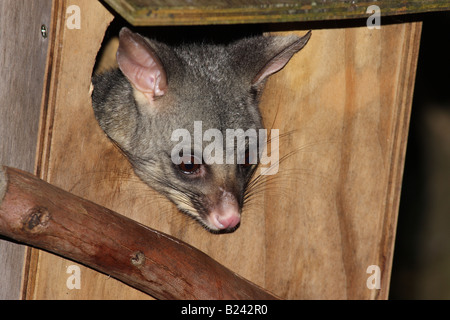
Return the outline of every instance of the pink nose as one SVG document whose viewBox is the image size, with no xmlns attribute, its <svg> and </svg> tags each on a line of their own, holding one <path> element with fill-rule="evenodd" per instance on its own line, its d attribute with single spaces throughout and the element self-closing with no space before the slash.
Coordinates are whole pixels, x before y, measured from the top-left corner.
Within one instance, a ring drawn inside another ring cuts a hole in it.
<svg viewBox="0 0 450 320">
<path fill-rule="evenodd" d="M 236 225 L 238 225 L 240 221 L 240 216 L 238 212 L 234 212 L 230 211 L 224 214 L 220 214 L 213 212 L 211 214 L 211 221 L 216 228 L 220 230 L 229 229 L 236 227 Z"/>
<path fill-rule="evenodd" d="M 230 193 L 224 190 L 220 202 L 209 212 L 208 218 L 210 225 L 212 229 L 219 230 L 231 229 L 235 227 L 239 224 L 240 220 L 240 212 L 238 203 L 235 197 Z"/>
</svg>

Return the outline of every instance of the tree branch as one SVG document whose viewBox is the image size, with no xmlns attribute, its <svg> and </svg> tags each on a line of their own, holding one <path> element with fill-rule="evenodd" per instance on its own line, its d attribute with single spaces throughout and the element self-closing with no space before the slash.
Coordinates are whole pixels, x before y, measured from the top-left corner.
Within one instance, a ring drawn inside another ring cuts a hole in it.
<svg viewBox="0 0 450 320">
<path fill-rule="evenodd" d="M 13 168 L 0 166 L 0 234 L 7 237 L 54 253 L 75 261 L 112 276 L 158 299 L 277 299 L 273 295 L 229 270 L 205 254 L 180 240 L 144 226 L 130 219 L 96 204 L 73 195 L 41 180 L 32 175 Z"/>
</svg>

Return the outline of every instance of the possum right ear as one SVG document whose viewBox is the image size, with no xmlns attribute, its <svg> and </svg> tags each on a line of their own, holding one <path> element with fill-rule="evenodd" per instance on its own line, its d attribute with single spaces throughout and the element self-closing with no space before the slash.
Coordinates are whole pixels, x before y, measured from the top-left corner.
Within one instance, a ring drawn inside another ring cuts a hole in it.
<svg viewBox="0 0 450 320">
<path fill-rule="evenodd" d="M 261 70 L 256 74 L 252 81 L 252 86 L 258 87 L 262 83 L 271 75 L 277 72 L 283 68 L 287 64 L 294 54 L 301 50 L 306 44 L 310 38 L 311 34 L 311 30 L 307 34 L 302 37 L 292 36 L 278 37 L 266 38 L 272 40 L 269 42 L 271 47 L 266 50 L 272 55 Z"/>
<path fill-rule="evenodd" d="M 154 100 L 155 97 L 164 95 L 167 89 L 167 79 L 165 70 L 159 58 L 156 53 L 151 47 L 144 37 L 132 32 L 127 28 L 123 27 L 119 34 L 119 46 L 116 57 L 119 67 L 122 72 L 133 85 L 138 90 L 143 93 L 150 102 Z"/>
</svg>

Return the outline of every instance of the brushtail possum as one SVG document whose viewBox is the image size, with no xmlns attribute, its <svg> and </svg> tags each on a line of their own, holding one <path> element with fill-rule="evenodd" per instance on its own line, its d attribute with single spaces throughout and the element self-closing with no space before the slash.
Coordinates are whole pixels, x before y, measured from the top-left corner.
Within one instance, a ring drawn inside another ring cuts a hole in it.
<svg viewBox="0 0 450 320">
<path fill-rule="evenodd" d="M 195 138 L 184 142 L 182 152 L 173 152 L 181 141 L 173 138 L 173 133 L 180 129 L 193 133 L 201 123 L 201 134 L 205 134 L 209 128 L 223 133 L 223 137 L 213 136 L 216 140 L 225 137 L 228 129 L 256 130 L 262 129 L 263 125 L 258 106 L 260 96 L 266 79 L 283 68 L 294 54 L 304 47 L 310 37 L 310 31 L 304 36 L 259 36 L 248 37 L 225 44 L 191 43 L 171 45 L 146 38 L 123 27 L 119 34 L 119 47 L 116 55 L 119 68 L 93 77 L 92 101 L 96 119 L 106 134 L 122 151 L 131 163 L 137 175 L 148 185 L 167 197 L 183 212 L 191 216 L 212 233 L 232 232 L 240 225 L 241 215 L 248 186 L 259 161 L 249 161 L 250 154 L 248 138 L 244 147 L 244 161 L 238 162 L 236 156 L 233 161 L 209 162 L 202 158 L 202 144 Z M 225 154 L 225 150 L 215 150 L 215 155 Z M 231 147 L 224 142 L 223 149 Z"/>
</svg>

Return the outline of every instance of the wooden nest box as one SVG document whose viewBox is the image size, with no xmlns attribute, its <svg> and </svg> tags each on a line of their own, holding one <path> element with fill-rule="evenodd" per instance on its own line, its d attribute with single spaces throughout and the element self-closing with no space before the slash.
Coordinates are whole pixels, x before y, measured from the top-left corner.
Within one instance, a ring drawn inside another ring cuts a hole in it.
<svg viewBox="0 0 450 320">
<path fill-rule="evenodd" d="M 254 1 L 232 1 L 235 7 L 227 7 L 220 1 L 195 1 L 191 7 L 179 8 L 177 0 L 165 1 L 160 7 L 151 5 L 162 1 L 106 0 L 32 1 L 40 10 L 39 17 L 32 14 L 28 4 L 7 0 L 3 6 L 11 12 L 28 12 L 30 22 L 38 29 L 36 46 L 40 46 L 40 57 L 25 57 L 29 68 L 39 65 L 37 86 L 27 89 L 27 79 L 20 79 L 22 86 L 10 87 L 10 82 L 1 80 L 0 93 L 11 92 L 6 101 L 30 98 L 23 103 L 3 104 L 1 114 L 26 113 L 34 115 L 19 121 L 14 118 L 1 118 L 1 133 L 9 137 L 0 141 L 2 164 L 19 167 L 58 187 L 113 210 L 142 224 L 173 236 L 202 251 L 232 271 L 282 298 L 289 299 L 386 299 L 388 294 L 404 161 L 421 28 L 421 22 L 389 23 L 381 21 L 381 28 L 367 28 L 367 8 L 341 1 L 314 2 L 271 1 L 263 8 Z M 90 95 L 91 78 L 98 53 L 110 23 L 120 15 L 136 26 L 151 26 L 191 25 L 234 24 L 246 28 L 247 24 L 262 23 L 264 28 L 283 34 L 295 33 L 301 35 L 312 28 L 312 36 L 307 46 L 289 62 L 283 70 L 270 78 L 262 96 L 261 109 L 265 122 L 280 130 L 280 158 L 287 157 L 280 165 L 278 173 L 267 180 L 259 195 L 244 211 L 240 228 L 235 233 L 220 235 L 210 234 L 189 218 L 178 212 L 174 205 L 143 184 L 135 175 L 127 161 L 106 137 L 94 118 Z M 6 265 L 7 275 L 0 273 L 0 282 L 9 288 L 4 297 L 31 299 L 147 299 L 148 295 L 108 276 L 81 265 L 82 288 L 76 289 L 67 287 L 68 268 L 76 263 L 45 251 L 21 247 L 2 240 L 0 254 L 12 257 L 16 267 Z M 0 39 L 1 55 L 11 61 L 24 57 L 27 53 L 4 46 L 10 39 Z M 400 13 L 387 1 L 378 1 L 383 15 Z M 26 132 L 19 128 L 33 128 L 17 142 L 10 132 Z M 25 32 L 13 35 L 22 42 L 37 35 Z M 354 23 L 324 20 L 359 17 Z M 29 161 L 25 164 L 14 162 L 25 154 Z M 18 156 L 16 145 L 29 145 Z M 0 17 L 6 16 L 6 11 L 0 9 Z M 10 25 L 13 34 L 17 26 Z"/>
</svg>

